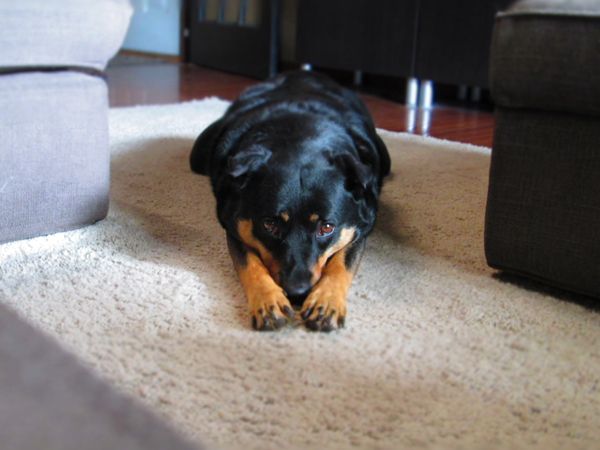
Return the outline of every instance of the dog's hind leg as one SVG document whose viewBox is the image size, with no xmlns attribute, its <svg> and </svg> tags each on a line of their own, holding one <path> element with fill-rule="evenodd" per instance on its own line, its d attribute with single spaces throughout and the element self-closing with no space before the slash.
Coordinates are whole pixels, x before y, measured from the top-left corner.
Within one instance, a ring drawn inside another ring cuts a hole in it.
<svg viewBox="0 0 600 450">
<path fill-rule="evenodd" d="M 276 330 L 286 325 L 289 320 L 293 320 L 295 313 L 281 287 L 275 282 L 259 256 L 253 252 L 248 250 L 243 243 L 228 235 L 228 247 L 233 263 L 241 282 L 247 299 L 252 321 L 253 328 L 262 331 Z"/>
</svg>

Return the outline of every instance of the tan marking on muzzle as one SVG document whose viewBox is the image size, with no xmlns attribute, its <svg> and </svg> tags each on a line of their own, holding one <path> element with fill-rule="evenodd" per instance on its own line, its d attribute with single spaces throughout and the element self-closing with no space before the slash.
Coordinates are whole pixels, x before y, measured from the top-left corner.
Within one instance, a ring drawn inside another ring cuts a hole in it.
<svg viewBox="0 0 600 450">
<path fill-rule="evenodd" d="M 266 266 L 274 280 L 279 284 L 279 276 L 280 266 L 279 262 L 275 259 L 271 253 L 257 237 L 253 233 L 253 223 L 251 219 L 239 219 L 237 225 L 237 229 L 239 237 L 246 246 L 256 251 L 259 255 L 264 265 Z"/>
<path fill-rule="evenodd" d="M 321 277 L 323 270 L 329 259 L 349 245 L 354 239 L 356 230 L 353 228 L 345 228 L 341 230 L 339 238 L 333 245 L 326 249 L 326 251 L 318 258 L 317 262 L 313 268 L 312 271 L 313 276 L 311 281 L 314 286 L 317 283 Z"/>
</svg>

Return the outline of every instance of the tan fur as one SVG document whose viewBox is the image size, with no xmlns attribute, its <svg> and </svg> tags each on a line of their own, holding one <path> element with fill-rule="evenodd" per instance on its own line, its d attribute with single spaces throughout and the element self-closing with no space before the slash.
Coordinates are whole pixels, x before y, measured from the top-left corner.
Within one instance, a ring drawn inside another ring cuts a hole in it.
<svg viewBox="0 0 600 450">
<path fill-rule="evenodd" d="M 313 285 L 321 278 L 322 274 L 323 268 L 331 256 L 337 253 L 351 243 L 354 238 L 355 234 L 355 228 L 347 228 L 340 231 L 340 236 L 337 242 L 327 249 L 324 253 L 318 260 L 312 270 L 313 275 L 312 280 Z"/>
<path fill-rule="evenodd" d="M 263 263 L 267 267 L 270 274 L 276 281 L 279 281 L 279 265 L 272 255 L 260 241 L 253 235 L 253 222 L 249 219 L 238 221 L 238 233 L 243 243 L 248 247 L 258 252 Z"/>
<path fill-rule="evenodd" d="M 311 321 L 316 320 L 320 317 L 330 317 L 332 325 L 339 324 L 339 320 L 344 318 L 347 312 L 346 299 L 349 288 L 354 274 L 348 270 L 345 263 L 346 252 L 346 248 L 344 248 L 333 255 L 323 270 L 322 276 L 305 301 L 302 308 L 301 314 L 312 308 L 312 312 L 306 320 Z"/>
<path fill-rule="evenodd" d="M 238 233 L 243 243 L 259 255 L 252 252 L 246 253 L 246 264 L 237 264 L 236 268 L 247 298 L 251 315 L 256 319 L 258 328 L 261 328 L 269 314 L 276 319 L 284 318 L 284 310 L 292 307 L 278 283 L 279 265 L 273 256 L 259 240 L 253 235 L 253 222 L 247 219 L 238 221 Z M 329 317 L 332 324 L 340 324 L 346 314 L 346 297 L 354 274 L 346 266 L 345 262 L 347 246 L 353 241 L 356 232 L 355 228 L 344 228 L 340 233 L 339 239 L 331 246 L 325 252 L 319 259 L 313 269 L 313 288 L 303 305 L 301 313 L 313 309 L 307 320 L 315 320 L 321 317 Z"/>
<path fill-rule="evenodd" d="M 250 252 L 246 256 L 246 265 L 235 265 L 248 302 L 249 311 L 252 317 L 256 318 L 258 328 L 262 327 L 265 316 L 271 315 L 276 319 L 285 319 L 284 308 L 288 307 L 291 311 L 291 306 L 282 289 L 274 280 L 258 256 Z"/>
</svg>

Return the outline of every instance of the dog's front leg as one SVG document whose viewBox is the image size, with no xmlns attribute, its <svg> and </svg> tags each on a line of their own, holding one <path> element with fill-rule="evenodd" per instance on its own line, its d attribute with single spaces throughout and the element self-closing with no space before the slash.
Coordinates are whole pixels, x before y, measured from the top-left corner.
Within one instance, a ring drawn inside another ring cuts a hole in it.
<svg viewBox="0 0 600 450">
<path fill-rule="evenodd" d="M 331 257 L 324 269 L 321 278 L 312 290 L 302 306 L 301 315 L 308 329 L 317 331 L 331 331 L 335 329 L 344 327 L 347 310 L 346 299 L 351 282 L 360 262 L 365 245 L 365 239 L 361 239 L 336 253 Z"/>
<path fill-rule="evenodd" d="M 240 242 L 228 235 L 228 248 L 248 301 L 253 328 L 262 331 L 276 330 L 286 325 L 295 315 L 294 311 L 283 290 L 274 280 L 258 255 L 248 249 Z"/>
</svg>

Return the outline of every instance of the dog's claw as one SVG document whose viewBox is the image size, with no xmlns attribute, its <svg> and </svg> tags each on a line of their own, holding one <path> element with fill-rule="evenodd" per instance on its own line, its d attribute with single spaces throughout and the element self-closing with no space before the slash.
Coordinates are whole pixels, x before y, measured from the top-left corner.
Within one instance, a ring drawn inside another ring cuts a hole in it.
<svg viewBox="0 0 600 450">
<path fill-rule="evenodd" d="M 307 320 L 305 324 L 307 328 L 313 331 L 331 332 L 336 328 L 334 325 L 333 319 L 335 315 L 335 311 L 332 311 L 325 319 L 321 313 L 317 318 L 311 320 Z M 340 320 L 339 318 L 337 322 L 340 329 L 341 327 L 339 326 Z"/>
<path fill-rule="evenodd" d="M 263 316 L 263 330 L 267 330 L 270 331 L 274 329 L 273 326 L 273 324 L 269 316 L 265 316 L 264 318 Z"/>
<path fill-rule="evenodd" d="M 274 320 L 274 325 L 275 329 L 279 329 L 285 326 L 288 322 L 288 320 L 284 317 L 280 317 Z"/>
<path fill-rule="evenodd" d="M 287 305 L 283 307 L 283 311 L 286 316 L 290 319 L 294 319 L 295 318 L 295 314 L 294 309 Z"/>
<path fill-rule="evenodd" d="M 324 308 L 323 306 L 319 306 L 317 309 L 317 315 L 315 319 L 315 320 L 320 321 L 323 319 L 324 315 Z"/>
<path fill-rule="evenodd" d="M 272 305 L 269 312 L 270 318 L 272 320 L 274 328 L 278 329 L 286 325 L 288 321 L 286 317 L 277 315 L 275 312 L 275 307 L 276 306 Z M 285 307 L 281 308 L 283 312 L 283 314 L 286 314 Z"/>
<path fill-rule="evenodd" d="M 302 312 L 301 316 L 303 320 L 307 320 L 312 314 L 314 307 L 309 307 L 303 312 Z"/>
<path fill-rule="evenodd" d="M 327 332 L 332 331 L 334 328 L 332 321 L 334 313 L 333 311 L 329 316 L 324 319 L 321 324 L 321 331 L 323 331 Z"/>
<path fill-rule="evenodd" d="M 319 331 L 320 329 L 319 324 L 320 323 L 315 320 L 310 320 L 305 322 L 305 324 L 307 328 L 313 331 Z"/>
</svg>

